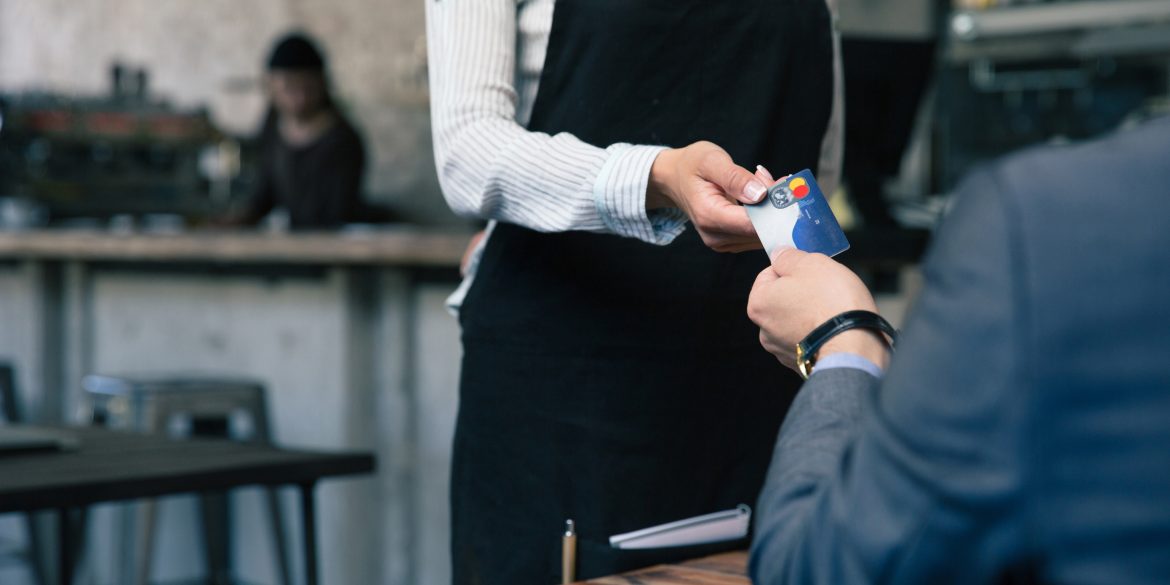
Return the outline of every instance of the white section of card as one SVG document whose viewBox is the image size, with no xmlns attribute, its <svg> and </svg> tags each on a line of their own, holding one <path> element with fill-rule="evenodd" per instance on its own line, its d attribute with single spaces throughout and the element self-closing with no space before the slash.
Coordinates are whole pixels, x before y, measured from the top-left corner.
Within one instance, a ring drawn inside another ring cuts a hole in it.
<svg viewBox="0 0 1170 585">
<path fill-rule="evenodd" d="M 793 236 L 793 231 L 801 215 L 800 205 L 795 204 L 780 210 L 766 201 L 761 204 L 745 206 L 748 215 L 769 257 L 772 258 L 781 247 L 795 247 Z"/>
</svg>

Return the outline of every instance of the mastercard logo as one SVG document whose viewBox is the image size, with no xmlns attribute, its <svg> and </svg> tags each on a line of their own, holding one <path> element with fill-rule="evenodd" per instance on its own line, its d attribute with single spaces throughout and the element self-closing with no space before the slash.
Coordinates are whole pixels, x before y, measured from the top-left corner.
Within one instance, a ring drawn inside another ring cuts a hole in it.
<svg viewBox="0 0 1170 585">
<path fill-rule="evenodd" d="M 808 195 L 810 190 L 806 181 L 802 178 L 795 178 L 787 185 L 797 199 L 801 199 Z"/>
</svg>

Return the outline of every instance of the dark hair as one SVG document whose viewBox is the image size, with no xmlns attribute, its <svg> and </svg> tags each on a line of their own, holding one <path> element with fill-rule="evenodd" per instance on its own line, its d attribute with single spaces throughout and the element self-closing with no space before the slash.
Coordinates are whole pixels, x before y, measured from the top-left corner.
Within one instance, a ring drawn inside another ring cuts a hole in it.
<svg viewBox="0 0 1170 585">
<path fill-rule="evenodd" d="M 267 61 L 267 67 L 268 71 L 283 69 L 325 71 L 325 58 L 313 40 L 305 34 L 298 32 L 294 32 L 286 35 L 279 40 L 274 47 Z"/>
</svg>

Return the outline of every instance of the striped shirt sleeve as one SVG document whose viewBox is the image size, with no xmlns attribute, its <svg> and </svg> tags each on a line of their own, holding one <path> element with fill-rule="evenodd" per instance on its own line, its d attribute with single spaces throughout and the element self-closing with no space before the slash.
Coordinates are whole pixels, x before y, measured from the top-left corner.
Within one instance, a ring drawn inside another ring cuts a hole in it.
<svg viewBox="0 0 1170 585">
<path fill-rule="evenodd" d="M 517 29 L 517 0 L 426 0 L 427 30 L 435 158 L 441 187 L 451 209 L 463 216 L 504 221 L 547 233 L 574 230 L 616 234 L 658 244 L 667 244 L 683 231 L 686 217 L 678 210 L 646 212 L 645 199 L 650 169 L 662 147 L 620 143 L 603 148 L 587 144 L 568 133 L 549 134 L 528 131 L 517 122 L 516 57 Z"/>
</svg>

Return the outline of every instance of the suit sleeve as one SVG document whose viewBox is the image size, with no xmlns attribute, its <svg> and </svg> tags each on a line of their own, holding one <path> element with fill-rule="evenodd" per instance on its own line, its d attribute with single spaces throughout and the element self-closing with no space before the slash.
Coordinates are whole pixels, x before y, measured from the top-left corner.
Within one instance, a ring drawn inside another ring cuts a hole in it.
<svg viewBox="0 0 1170 585">
<path fill-rule="evenodd" d="M 902 335 L 897 353 L 883 382 L 857 370 L 834 369 L 814 374 L 795 400 L 780 433 L 769 474 L 758 504 L 750 570 L 756 584 L 799 583 L 971 583 L 993 581 L 1021 547 L 1027 448 L 1023 439 L 1028 400 L 1021 365 L 1027 332 L 1017 228 L 1008 197 L 998 189 L 993 174 L 975 174 L 962 188 L 956 208 L 940 230 L 924 268 L 925 285 Z"/>
</svg>

